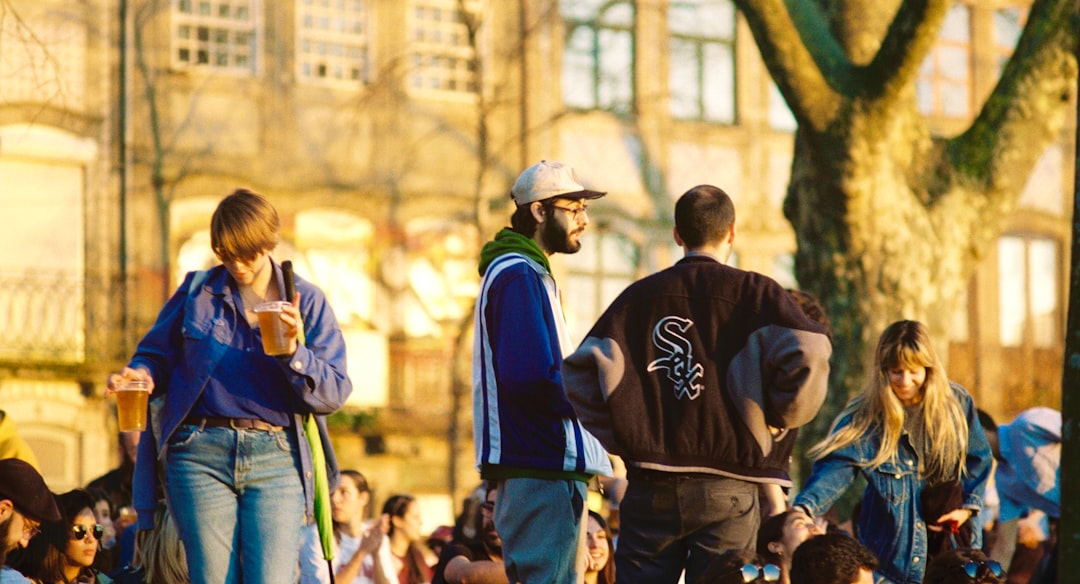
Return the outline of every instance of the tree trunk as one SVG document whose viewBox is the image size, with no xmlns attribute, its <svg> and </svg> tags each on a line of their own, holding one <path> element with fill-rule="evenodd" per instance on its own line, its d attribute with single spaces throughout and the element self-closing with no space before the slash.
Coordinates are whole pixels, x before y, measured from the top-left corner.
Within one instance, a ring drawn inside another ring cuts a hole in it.
<svg viewBox="0 0 1080 584">
<path fill-rule="evenodd" d="M 874 114 L 852 113 L 852 126 L 881 129 L 874 131 L 853 131 L 837 136 L 818 136 L 814 141 L 799 132 L 785 212 L 797 235 L 796 274 L 801 286 L 821 298 L 832 321 L 834 344 L 832 384 L 823 412 L 805 431 L 805 441 L 820 439 L 846 401 L 865 386 L 873 348 L 879 335 L 889 323 L 903 319 L 921 320 L 930 328 L 940 353 L 944 353 L 949 317 L 976 264 L 970 247 L 962 242 L 976 236 L 965 226 L 973 223 L 962 215 L 974 213 L 961 205 L 945 214 L 939 207 L 926 206 L 926 192 L 935 186 L 923 184 L 924 173 L 913 172 L 935 149 L 913 109 L 888 121 Z"/>
<path fill-rule="evenodd" d="M 830 395 L 816 420 L 800 434 L 803 447 L 822 438 L 842 405 L 866 383 L 869 363 L 878 336 L 889 323 L 902 319 L 920 320 L 930 328 L 938 352 L 944 356 L 952 313 L 984 251 L 999 235 L 1043 149 L 1057 138 L 1076 87 L 1076 0 L 1036 0 L 1030 10 L 1024 32 L 1000 80 L 967 131 L 953 138 L 934 137 L 917 108 L 914 89 L 919 68 L 933 46 L 952 0 L 902 0 L 877 3 L 864 0 L 735 0 L 754 36 L 765 63 L 798 122 L 792 174 L 784 210 L 797 236 L 796 274 L 801 287 L 818 295 L 833 322 L 834 350 Z"/>
</svg>

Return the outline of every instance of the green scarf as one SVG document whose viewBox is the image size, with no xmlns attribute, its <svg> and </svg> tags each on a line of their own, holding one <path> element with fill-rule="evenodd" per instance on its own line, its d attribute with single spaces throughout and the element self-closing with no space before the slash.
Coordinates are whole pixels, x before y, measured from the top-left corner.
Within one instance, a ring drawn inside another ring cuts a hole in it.
<svg viewBox="0 0 1080 584">
<path fill-rule="evenodd" d="M 497 258 L 502 255 L 513 252 L 519 253 L 539 263 L 550 273 L 550 267 L 547 255 L 541 250 L 534 240 L 508 228 L 504 228 L 497 234 L 493 240 L 484 245 L 480 254 L 479 274 L 483 276 L 491 263 Z"/>
</svg>

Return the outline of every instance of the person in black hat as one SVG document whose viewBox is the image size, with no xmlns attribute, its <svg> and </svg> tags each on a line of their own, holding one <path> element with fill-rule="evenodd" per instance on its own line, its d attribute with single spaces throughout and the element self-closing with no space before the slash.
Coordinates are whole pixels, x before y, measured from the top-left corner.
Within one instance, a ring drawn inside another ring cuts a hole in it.
<svg viewBox="0 0 1080 584">
<path fill-rule="evenodd" d="M 7 554 L 18 547 L 25 547 L 33 536 L 39 532 L 41 521 L 58 521 L 61 517 L 53 496 L 42 477 L 34 467 L 20 459 L 9 458 L 0 460 L 0 566 L 4 564 Z M 18 578 L 12 578 L 14 571 L 4 568 L 0 568 L 0 582 L 18 582 Z"/>
</svg>

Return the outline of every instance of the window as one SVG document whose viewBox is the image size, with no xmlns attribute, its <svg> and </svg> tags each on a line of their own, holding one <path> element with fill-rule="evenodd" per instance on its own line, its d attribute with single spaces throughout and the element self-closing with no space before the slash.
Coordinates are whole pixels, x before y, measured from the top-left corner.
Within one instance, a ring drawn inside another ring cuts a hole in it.
<svg viewBox="0 0 1080 584">
<path fill-rule="evenodd" d="M 297 75 L 300 80 L 315 81 L 361 83 L 369 80 L 370 54 L 370 17 L 368 0 L 302 0 L 297 6 Z"/>
<path fill-rule="evenodd" d="M 468 19 L 479 19 L 480 5 L 476 0 L 467 0 L 463 3 L 468 12 L 462 12 L 459 0 L 413 0 L 409 17 L 411 60 L 409 74 L 409 87 L 414 90 L 430 90 L 452 92 L 474 93 L 478 90 L 476 64 L 476 48 L 470 38 Z"/>
<path fill-rule="evenodd" d="M 1026 11 L 1018 7 L 1008 7 L 995 10 L 993 14 L 993 30 L 997 72 L 999 76 L 1012 54 L 1018 42 L 1025 25 Z"/>
<path fill-rule="evenodd" d="M 971 309 L 970 302 L 970 291 L 968 286 L 964 286 L 956 299 L 950 323 L 949 338 L 951 342 L 965 343 L 971 340 L 971 330 L 969 313 Z"/>
<path fill-rule="evenodd" d="M 733 123 L 736 117 L 735 98 L 735 8 L 729 0 L 673 0 L 668 11 L 668 24 L 670 36 L 669 87 L 671 115 L 675 118 L 724 123 Z"/>
<path fill-rule="evenodd" d="M 87 39 L 88 26 L 73 17 L 55 14 L 43 17 L 28 17 L 23 20 L 5 14 L 5 8 L 0 8 L 0 100 L 1 104 L 45 102 L 60 109 L 83 111 L 86 106 L 87 49 L 90 45 Z"/>
<path fill-rule="evenodd" d="M 242 73 L 254 73 L 256 65 L 256 0 L 173 0 L 173 61 L 175 65 L 186 67 L 203 67 Z"/>
<path fill-rule="evenodd" d="M 919 110 L 924 114 L 958 118 L 965 118 L 971 114 L 971 37 L 968 6 L 957 4 L 950 9 L 942 26 L 937 43 L 922 64 L 916 87 Z"/>
<path fill-rule="evenodd" d="M 569 108 L 600 109 L 620 113 L 629 113 L 633 107 L 634 92 L 633 75 L 634 57 L 634 11 L 632 3 L 627 1 L 581 0 L 560 0 L 560 9 L 566 29 L 563 59 L 562 82 L 563 101 Z"/>
<path fill-rule="evenodd" d="M 775 82 L 770 81 L 769 86 L 768 116 L 769 124 L 772 129 L 780 131 L 793 132 L 797 129 L 798 125 L 795 117 Z"/>
<path fill-rule="evenodd" d="M 583 245 L 578 253 L 567 256 L 568 281 L 560 287 L 563 297 L 563 307 L 571 337 L 575 344 L 584 339 L 585 335 L 606 308 L 628 285 L 636 280 L 636 272 L 639 261 L 639 251 L 631 241 L 610 231 L 597 231 L 583 239 Z"/>
<path fill-rule="evenodd" d="M 1000 238 L 998 245 L 1000 340 L 1002 345 L 1014 347 L 1029 343 L 1041 348 L 1058 346 L 1061 342 L 1058 326 L 1058 255 L 1056 242 L 1049 238 L 1008 235 Z"/>
<path fill-rule="evenodd" d="M 0 175 L 3 185 L 0 200 L 0 215 L 13 218 L 0 233 L 0 361 L 22 363 L 81 363 L 85 360 L 86 337 L 86 214 L 86 169 L 97 160 L 97 147 L 93 140 L 37 123 L 24 125 L 0 126 Z"/>
<path fill-rule="evenodd" d="M 795 258 L 794 253 L 783 253 L 773 257 L 773 264 L 770 276 L 786 289 L 795 289 L 799 288 L 795 272 Z"/>
</svg>

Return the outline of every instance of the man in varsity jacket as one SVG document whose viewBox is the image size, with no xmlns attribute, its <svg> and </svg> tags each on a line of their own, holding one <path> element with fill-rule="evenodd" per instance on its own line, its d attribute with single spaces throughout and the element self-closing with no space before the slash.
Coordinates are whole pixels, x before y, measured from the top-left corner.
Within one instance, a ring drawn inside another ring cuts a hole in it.
<svg viewBox="0 0 1080 584">
<path fill-rule="evenodd" d="M 823 326 L 806 317 L 784 288 L 768 277 L 727 266 L 734 238 L 734 206 L 728 195 L 715 186 L 701 185 L 685 193 L 676 203 L 674 236 L 685 257 L 673 266 L 629 286 L 602 315 L 579 348 L 563 364 L 563 383 L 580 421 L 611 451 L 627 463 L 629 484 L 620 506 L 620 530 L 615 572 L 621 582 L 675 583 L 684 569 L 686 582 L 696 581 L 712 558 L 731 548 L 753 549 L 759 524 L 758 485 L 771 483 L 790 486 L 784 462 L 768 456 L 787 431 L 813 419 L 826 395 L 831 345 Z"/>
<path fill-rule="evenodd" d="M 600 443 L 580 426 L 563 389 L 560 368 L 564 353 L 571 351 L 558 292 L 547 261 L 554 253 L 575 253 L 581 246 L 580 238 L 588 223 L 586 202 L 605 194 L 583 188 L 570 166 L 554 161 L 542 161 L 521 173 L 511 192 L 517 207 L 510 224 L 482 248 L 479 270 L 483 277 L 475 312 L 475 339 L 473 363 L 474 433 L 477 466 L 483 479 L 500 482 L 493 519 L 503 542 L 503 555 L 509 582 L 569 584 L 583 578 L 586 483 L 597 474 L 611 475 L 610 460 Z"/>
</svg>

